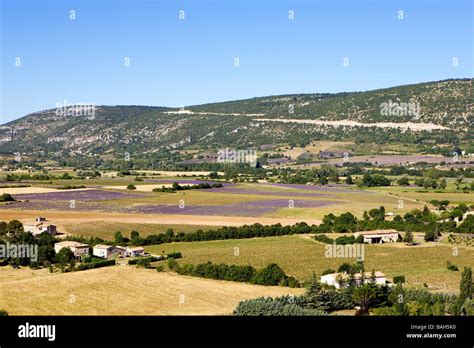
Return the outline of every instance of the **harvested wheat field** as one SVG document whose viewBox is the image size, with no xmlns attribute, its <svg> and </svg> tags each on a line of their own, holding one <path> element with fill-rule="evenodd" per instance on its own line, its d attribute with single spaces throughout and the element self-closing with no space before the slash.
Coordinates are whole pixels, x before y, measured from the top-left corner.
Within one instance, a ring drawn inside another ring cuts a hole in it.
<svg viewBox="0 0 474 348">
<path fill-rule="evenodd" d="M 259 223 L 263 225 L 269 225 L 279 223 L 283 225 L 293 225 L 302 219 L 292 218 L 248 217 L 226 216 L 204 216 L 182 215 L 175 214 L 171 215 L 159 214 L 134 214 L 112 213 L 82 212 L 70 212 L 31 210 L 8 210 L 0 210 L 0 221 L 9 221 L 13 219 L 17 219 L 26 223 L 38 216 L 46 216 L 49 222 L 57 225 L 60 227 L 66 224 L 70 224 L 95 221 L 130 223 L 148 223 L 178 225 L 185 225 L 231 226 L 238 226 L 246 224 L 250 224 Z M 318 219 L 304 219 L 309 224 L 318 224 L 322 221 Z"/>
<path fill-rule="evenodd" d="M 2 279 L 0 275 L 0 309 L 5 310 L 11 315 L 225 315 L 230 314 L 241 300 L 263 296 L 279 296 L 287 294 L 301 295 L 305 290 L 282 287 L 270 287 L 182 276 L 172 273 L 137 268 L 133 266 L 114 266 L 92 270 L 68 273 L 48 275 L 43 272 L 43 276 L 24 278 L 20 280 Z M 17 270 L 22 273 L 31 271 Z M 0 269 L 0 274 L 5 271 Z"/>
</svg>

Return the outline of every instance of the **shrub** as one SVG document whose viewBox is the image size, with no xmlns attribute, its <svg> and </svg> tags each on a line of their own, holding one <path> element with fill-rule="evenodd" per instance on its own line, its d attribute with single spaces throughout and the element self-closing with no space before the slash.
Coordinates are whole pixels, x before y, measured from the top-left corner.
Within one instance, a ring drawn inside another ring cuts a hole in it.
<svg viewBox="0 0 474 348">
<path fill-rule="evenodd" d="M 364 237 L 363 235 L 359 235 L 355 240 L 355 243 L 362 244 L 364 243 Z"/>
<path fill-rule="evenodd" d="M 409 178 L 406 176 L 403 177 L 397 180 L 397 184 L 401 186 L 408 186 L 409 184 Z"/>
<path fill-rule="evenodd" d="M 273 286 L 277 285 L 287 277 L 284 272 L 277 264 L 273 263 L 274 264 L 270 264 L 264 268 L 257 271 L 253 277 L 252 276 L 251 282 L 258 285 L 273 285 Z"/>
<path fill-rule="evenodd" d="M 380 174 L 364 174 L 362 181 L 363 186 L 369 187 L 380 186 L 390 186 L 390 180 L 384 176 Z"/>
<path fill-rule="evenodd" d="M 299 282 L 296 278 L 289 276 L 280 281 L 278 285 L 281 286 L 285 286 L 295 288 L 297 288 L 301 286 Z"/>
<path fill-rule="evenodd" d="M 30 268 L 35 270 L 40 268 L 40 266 L 38 262 L 31 262 L 29 265 Z"/>
<path fill-rule="evenodd" d="M 402 315 L 397 308 L 393 306 L 394 307 L 384 307 L 374 308 L 372 311 L 371 309 L 371 314 L 377 316 L 398 316 Z"/>
<path fill-rule="evenodd" d="M 405 283 L 405 277 L 404 275 L 400 275 L 398 276 L 394 276 L 393 279 L 393 283 L 396 284 L 401 284 Z"/>
<path fill-rule="evenodd" d="M 150 267 L 151 259 L 149 258 L 141 258 L 139 259 L 138 259 L 136 264 L 138 268 L 139 267 L 148 268 Z"/>
<path fill-rule="evenodd" d="M 404 236 L 402 240 L 404 242 L 409 243 L 413 243 L 414 239 L 413 234 L 411 231 L 407 231 Z"/>
<path fill-rule="evenodd" d="M 313 309 L 305 308 L 297 304 L 299 299 L 292 296 L 283 296 L 276 298 L 268 298 L 262 297 L 243 301 L 238 304 L 233 313 L 234 315 L 241 316 L 315 316 L 328 315 L 325 312 L 317 309 Z"/>
<path fill-rule="evenodd" d="M 0 195 L 0 202 L 4 202 L 15 201 L 15 200 L 11 195 L 7 193 L 4 193 Z"/>
<path fill-rule="evenodd" d="M 172 271 L 178 271 L 179 269 L 179 265 L 174 258 L 168 258 L 167 263 L 168 268 Z"/>
<path fill-rule="evenodd" d="M 128 260 L 128 264 L 131 265 L 139 265 L 144 266 L 142 265 L 148 264 L 152 262 L 159 261 L 160 259 L 160 258 L 152 256 L 148 257 L 141 257 L 133 259 Z"/>
<path fill-rule="evenodd" d="M 436 233 L 432 230 L 430 230 L 426 232 L 424 238 L 425 242 L 434 241 L 435 241 L 436 237 Z"/>
<path fill-rule="evenodd" d="M 116 262 L 113 258 L 112 260 L 105 260 L 96 262 L 86 263 L 82 263 L 78 265 L 77 266 L 77 270 L 86 270 L 104 267 L 111 266 L 116 264 Z"/>
<path fill-rule="evenodd" d="M 454 264 L 453 264 L 449 261 L 447 261 L 447 269 L 451 271 L 459 271 L 458 267 Z"/>
<path fill-rule="evenodd" d="M 343 236 L 336 238 L 336 240 L 335 241 L 337 245 L 341 245 L 352 244 L 355 242 L 355 237 L 353 236 Z"/>
<path fill-rule="evenodd" d="M 159 272 L 163 272 L 164 270 L 164 266 L 162 265 L 160 265 L 156 267 L 156 271 Z"/>
<path fill-rule="evenodd" d="M 468 215 L 459 226 L 457 229 L 457 232 L 460 233 L 472 233 L 473 230 L 474 232 L 474 215 Z"/>
<path fill-rule="evenodd" d="M 135 185 L 131 184 L 130 183 L 127 187 L 128 190 L 135 190 L 136 189 Z"/>
<path fill-rule="evenodd" d="M 341 265 L 338 269 L 338 273 L 356 273 L 362 270 L 363 266 L 363 264 L 361 263 L 357 263 L 352 265 L 346 262 L 342 264 Z"/>
<path fill-rule="evenodd" d="M 322 235 L 315 235 L 313 238 L 317 241 L 328 244 L 333 244 L 334 240 L 328 237 L 324 234 L 320 234 Z"/>
<path fill-rule="evenodd" d="M 181 252 L 171 252 L 167 254 L 167 258 L 172 258 L 177 259 L 182 258 L 182 256 Z"/>
<path fill-rule="evenodd" d="M 304 302 L 306 307 L 309 308 L 316 309 L 327 312 L 344 309 L 349 309 L 354 307 L 352 300 L 351 293 L 346 289 L 338 289 L 340 290 L 333 289 L 325 290 L 327 289 L 310 288 L 304 296 Z"/>
<path fill-rule="evenodd" d="M 186 264 L 176 269 L 179 274 L 221 280 L 244 282 L 250 282 L 261 285 L 276 285 L 294 287 L 299 287 L 300 283 L 294 277 L 290 277 L 284 274 L 283 270 L 276 264 L 271 264 L 264 268 L 257 271 L 252 266 L 244 265 L 236 265 L 214 264 L 210 261 L 206 263 L 193 265 L 191 264 Z"/>
</svg>

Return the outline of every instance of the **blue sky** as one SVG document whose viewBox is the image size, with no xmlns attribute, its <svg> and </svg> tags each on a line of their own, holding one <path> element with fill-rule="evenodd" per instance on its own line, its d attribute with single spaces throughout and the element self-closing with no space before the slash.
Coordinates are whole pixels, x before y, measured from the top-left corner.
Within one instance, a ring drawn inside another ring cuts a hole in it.
<svg viewBox="0 0 474 348">
<path fill-rule="evenodd" d="M 289 93 L 360 91 L 413 83 L 473 76 L 473 8 L 471 0 L 360 0 L 307 0 L 301 1 L 239 0 L 114 1 L 98 0 L 67 1 L 51 0 L 43 1 L 1 0 L 1 47 L 0 124 L 39 110 L 52 108 L 63 100 L 101 105 L 144 105 L 177 106 Z M 343 67 L 343 57 L 349 58 L 349 67 Z M 179 10 L 184 10 L 185 20 L 179 20 Z M 21 58 L 21 67 L 14 66 L 16 57 Z M 240 67 L 234 67 L 234 57 L 239 57 Z M 70 20 L 70 10 L 75 10 L 76 19 Z M 130 58 L 130 67 L 124 67 L 125 57 Z M 458 67 L 451 64 L 455 56 L 459 61 Z M 294 20 L 288 19 L 290 10 L 294 10 Z M 403 10 L 403 19 L 399 19 L 399 10 Z"/>
</svg>

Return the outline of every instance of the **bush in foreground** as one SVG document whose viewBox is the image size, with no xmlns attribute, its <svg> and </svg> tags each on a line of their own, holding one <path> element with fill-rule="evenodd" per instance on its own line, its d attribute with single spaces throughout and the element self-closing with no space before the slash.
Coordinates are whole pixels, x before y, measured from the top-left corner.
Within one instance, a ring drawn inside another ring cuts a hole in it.
<svg viewBox="0 0 474 348">
<path fill-rule="evenodd" d="M 297 298 L 293 296 L 282 296 L 284 297 L 272 298 L 268 298 L 262 297 L 240 302 L 233 312 L 234 315 L 243 316 L 318 316 L 327 315 L 326 312 L 315 309 L 304 308 L 296 304 Z"/>
</svg>

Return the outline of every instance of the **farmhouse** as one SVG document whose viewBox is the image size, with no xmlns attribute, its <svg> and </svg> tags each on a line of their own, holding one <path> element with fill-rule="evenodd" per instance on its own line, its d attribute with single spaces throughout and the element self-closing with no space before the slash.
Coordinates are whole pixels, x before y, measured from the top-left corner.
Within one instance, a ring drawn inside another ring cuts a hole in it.
<svg viewBox="0 0 474 348">
<path fill-rule="evenodd" d="M 30 232 L 35 236 L 45 232 L 53 236 L 57 234 L 57 227 L 54 225 L 44 225 L 43 222 L 31 224 L 26 224 L 25 223 L 24 228 L 26 232 Z"/>
<path fill-rule="evenodd" d="M 56 243 L 55 242 L 54 248 L 56 253 L 57 253 L 63 248 L 67 248 L 71 250 L 73 252 L 74 256 L 78 258 L 84 255 L 88 255 L 89 253 L 89 246 L 86 244 L 81 243 L 73 241 L 64 241 Z"/>
<path fill-rule="evenodd" d="M 125 247 L 120 246 L 116 246 L 114 249 L 114 254 L 115 254 L 120 257 L 126 257 L 127 255 L 127 248 Z"/>
<path fill-rule="evenodd" d="M 113 258 L 115 253 L 115 249 L 113 246 L 107 245 L 99 244 L 93 247 L 93 255 L 99 257 L 107 259 L 112 258 Z"/>
<path fill-rule="evenodd" d="M 397 231 L 393 229 L 388 229 L 390 230 L 375 230 L 359 232 L 353 233 L 356 238 L 361 235 L 362 235 L 364 239 L 364 243 L 369 243 L 371 244 L 376 243 L 380 243 L 397 242 L 399 236 Z"/>
<path fill-rule="evenodd" d="M 144 253 L 144 248 L 140 247 L 134 247 L 130 248 L 127 248 L 126 252 L 126 256 L 136 257 L 137 256 L 142 256 Z"/>
<path fill-rule="evenodd" d="M 321 276 L 320 281 L 325 284 L 333 286 L 339 289 L 341 285 L 346 286 L 350 276 L 346 273 L 334 273 Z M 375 283 L 378 285 L 386 285 L 386 278 L 385 274 L 379 271 L 375 271 Z M 370 282 L 372 274 L 371 272 L 365 272 L 363 284 Z M 354 273 L 354 277 L 356 284 L 360 284 L 362 275 L 361 273 Z"/>
</svg>

